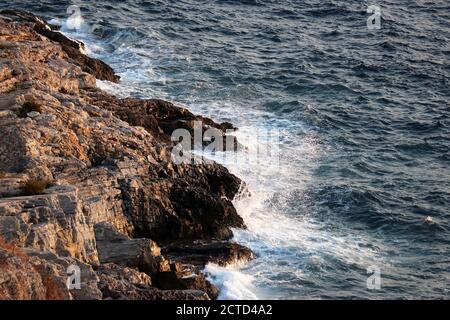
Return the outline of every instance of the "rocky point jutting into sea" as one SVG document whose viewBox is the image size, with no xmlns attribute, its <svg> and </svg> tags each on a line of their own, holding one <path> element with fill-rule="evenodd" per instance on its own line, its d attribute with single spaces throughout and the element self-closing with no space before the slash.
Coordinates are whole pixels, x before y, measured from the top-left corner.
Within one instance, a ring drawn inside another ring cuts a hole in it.
<svg viewBox="0 0 450 320">
<path fill-rule="evenodd" d="M 82 43 L 69 39 L 43 20 L 30 13 L 7 10 L 0 14 L 0 278 L 0 299 L 215 299 L 219 291 L 209 282 L 201 271 L 208 261 L 223 265 L 253 258 L 251 250 L 231 241 L 233 228 L 246 228 L 231 202 L 242 186 L 242 182 L 224 167 L 215 163 L 175 165 L 171 157 L 171 134 L 176 127 L 193 131 L 194 121 L 201 120 L 205 128 L 213 127 L 223 131 L 234 127 L 229 123 L 219 124 L 162 100 L 119 99 L 96 88 L 96 79 L 118 82 L 118 78 L 110 67 L 101 61 L 84 55 Z M 81 289 L 68 290 L 67 283 L 69 265 L 81 268 Z"/>
</svg>

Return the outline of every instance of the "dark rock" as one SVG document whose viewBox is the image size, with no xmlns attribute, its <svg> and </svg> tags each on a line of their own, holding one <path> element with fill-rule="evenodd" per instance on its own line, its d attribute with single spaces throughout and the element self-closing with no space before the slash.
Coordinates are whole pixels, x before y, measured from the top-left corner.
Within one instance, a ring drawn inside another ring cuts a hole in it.
<svg viewBox="0 0 450 320">
<path fill-rule="evenodd" d="M 86 92 L 91 99 L 90 102 L 103 108 L 114 112 L 118 117 L 134 126 L 141 126 L 145 128 L 150 132 L 154 134 L 167 143 L 171 144 L 171 136 L 174 130 L 179 129 L 185 129 L 190 132 L 192 139 L 192 146 L 194 146 L 194 121 L 202 123 L 202 134 L 211 128 L 217 129 L 218 135 L 221 135 L 223 139 L 223 147 L 227 150 L 237 150 L 244 147 L 239 144 L 234 136 L 229 136 L 229 140 L 232 145 L 227 146 L 227 134 L 238 129 L 228 122 L 218 123 L 209 118 L 195 115 L 186 109 L 175 106 L 173 103 L 158 99 L 143 100 L 130 98 L 120 99 L 95 90 Z M 210 142 L 202 140 L 204 146 L 208 145 Z"/>
<path fill-rule="evenodd" d="M 180 263 L 169 263 L 160 253 L 160 248 L 152 240 L 146 239 L 130 239 L 126 236 L 120 233 L 107 223 L 100 223 L 95 226 L 95 232 L 100 264 L 113 263 L 125 267 L 134 267 L 143 272 L 151 277 L 153 286 L 166 290 L 172 289 L 181 290 L 193 289 L 191 290 L 201 290 L 207 293 L 210 298 L 215 299 L 218 295 L 218 290 L 212 284 L 208 282 L 203 274 L 198 273 L 198 269 L 188 268 L 186 273 Z"/>
<path fill-rule="evenodd" d="M 73 48 L 72 46 L 68 46 L 61 43 L 62 48 L 67 54 L 70 58 L 69 62 L 70 61 L 77 65 L 81 67 L 82 70 L 94 76 L 100 80 L 106 80 L 112 82 L 119 83 L 120 77 L 116 75 L 113 69 L 108 65 L 101 60 L 89 57 L 83 54 L 77 49 Z M 52 34 L 58 33 L 51 30 Z M 56 37 L 50 38 L 55 41 Z M 46 31 L 45 33 L 49 33 L 50 31 Z"/>
<path fill-rule="evenodd" d="M 105 264 L 98 267 L 96 271 L 100 279 L 99 283 L 99 287 L 103 294 L 103 299 L 125 300 L 208 300 L 209 298 L 205 292 L 198 290 L 162 290 L 152 287 L 150 277 L 131 268 L 126 268 L 111 264 Z"/>
<path fill-rule="evenodd" d="M 125 209 L 127 214 L 135 228 L 134 236 L 151 238 L 157 241 L 163 241 L 181 239 L 210 239 L 214 238 L 221 239 L 229 239 L 233 236 L 230 227 L 245 227 L 243 220 L 237 213 L 232 203 L 225 195 L 232 195 L 232 190 L 236 189 L 239 180 L 233 178 L 225 170 L 208 171 L 213 176 L 209 177 L 203 174 L 195 175 L 186 175 L 177 179 L 169 179 L 165 182 L 151 180 L 145 181 L 141 189 L 132 188 L 127 184 L 122 184 L 122 193 L 126 204 Z M 219 181 L 220 177 L 214 177 L 214 173 L 224 175 L 224 180 L 219 184 L 210 186 L 209 181 Z M 235 184 L 224 185 L 227 177 Z M 196 172 L 201 168 L 193 167 L 191 172 Z"/>
<path fill-rule="evenodd" d="M 162 248 L 162 253 L 170 259 L 185 263 L 196 265 L 202 267 L 211 262 L 221 266 L 225 266 L 241 262 L 248 262 L 254 258 L 254 253 L 248 248 L 233 242 L 219 241 L 194 241 L 192 242 L 186 242 L 172 243 Z"/>
<path fill-rule="evenodd" d="M 129 267 L 136 267 L 141 271 L 150 275 L 159 272 L 169 270 L 169 263 L 160 255 L 160 249 L 156 243 L 149 239 L 131 239 L 120 233 L 110 225 L 106 223 L 100 223 L 95 225 L 95 236 L 99 259 L 100 263 L 113 263 Z"/>
</svg>

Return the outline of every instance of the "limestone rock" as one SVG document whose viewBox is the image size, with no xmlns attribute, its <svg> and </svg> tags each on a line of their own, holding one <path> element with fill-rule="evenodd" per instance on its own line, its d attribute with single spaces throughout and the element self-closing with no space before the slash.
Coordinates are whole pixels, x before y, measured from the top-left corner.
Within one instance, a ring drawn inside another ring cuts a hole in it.
<svg viewBox="0 0 450 320">
<path fill-rule="evenodd" d="M 91 266 L 73 258 L 61 258 L 51 253 L 45 252 L 40 252 L 28 249 L 22 250 L 15 247 L 6 247 L 3 243 L 0 247 L 0 300 L 9 299 L 16 300 L 20 299 L 35 300 L 83 300 L 102 299 L 102 294 L 97 285 L 98 279 Z M 80 289 L 69 290 L 67 283 L 68 276 L 67 271 L 70 265 L 76 266 L 80 268 Z"/>
<path fill-rule="evenodd" d="M 226 266 L 235 264 L 248 262 L 254 258 L 254 253 L 249 249 L 243 246 L 233 242 L 219 241 L 198 241 L 190 242 L 172 243 L 164 247 L 162 251 L 166 256 L 174 260 L 199 266 L 204 266 L 210 262 L 217 264 L 221 266 Z"/>
<path fill-rule="evenodd" d="M 52 26 L 45 22 L 45 21 L 30 13 L 18 10 L 2 10 L 1 14 L 6 16 L 14 20 L 29 24 L 36 32 L 60 44 L 62 49 L 68 56 L 70 62 L 80 66 L 82 70 L 94 76 L 99 79 L 114 82 L 118 82 L 120 78 L 114 72 L 112 68 L 100 60 L 89 57 L 83 54 L 80 50 L 84 48 L 84 44 L 80 42 L 69 39 L 59 32 L 52 29 Z"/>
<path fill-rule="evenodd" d="M 130 268 L 125 268 L 112 264 L 104 264 L 98 268 L 97 272 L 100 278 L 99 287 L 103 294 L 104 299 L 122 300 L 126 299 L 139 300 L 208 300 L 209 298 L 207 294 L 200 290 L 161 290 L 149 286 L 150 279 L 145 275 L 134 269 Z"/>
<path fill-rule="evenodd" d="M 82 52 L 83 44 L 65 37 L 42 19 L 28 12 L 7 10 L 0 13 L 0 235 L 9 244 L 29 250 L 27 262 L 22 263 L 10 252 L 3 253 L 6 271 L 0 277 L 0 297 L 40 299 L 51 298 L 83 299 L 102 298 L 99 289 L 108 298 L 150 299 L 183 298 L 201 299 L 217 297 L 217 290 L 198 272 L 207 261 L 222 263 L 251 256 L 250 251 L 222 241 L 232 238 L 232 228 L 246 228 L 244 223 L 231 202 L 240 190 L 242 182 L 224 167 L 215 163 L 189 164 L 174 164 L 171 155 L 173 144 L 169 136 L 174 129 L 183 128 L 193 132 L 195 121 L 202 121 L 202 129 L 215 128 L 226 139 L 226 131 L 235 129 L 230 123 L 218 123 L 161 100 L 120 99 L 96 88 L 96 79 L 119 81 L 112 69 L 101 61 L 85 56 Z M 64 290 L 64 271 L 69 263 L 79 263 L 87 276 L 86 289 L 75 293 Z M 22 196 L 22 186 L 26 181 L 45 182 L 46 189 L 35 195 Z M 130 280 L 128 268 L 146 273 L 150 278 L 143 291 Z M 175 245 L 181 243 L 194 243 L 199 240 L 209 244 L 196 249 Z M 160 254 L 157 242 L 167 246 L 170 260 Z M 52 279 L 56 291 L 45 289 L 45 279 Z M 96 282 L 91 266 L 98 268 L 100 280 Z M 104 263 L 115 263 L 115 269 L 103 268 Z M 27 269 L 31 272 L 29 280 L 25 279 Z"/>
</svg>

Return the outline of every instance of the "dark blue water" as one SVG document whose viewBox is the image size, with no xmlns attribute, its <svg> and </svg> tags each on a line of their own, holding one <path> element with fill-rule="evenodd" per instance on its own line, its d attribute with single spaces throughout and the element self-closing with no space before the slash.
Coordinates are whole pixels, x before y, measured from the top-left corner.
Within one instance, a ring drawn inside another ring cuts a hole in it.
<svg viewBox="0 0 450 320">
<path fill-rule="evenodd" d="M 86 41 L 91 54 L 107 61 L 123 78 L 122 85 L 99 84 L 119 95 L 170 99 L 191 109 L 219 120 L 231 121 L 241 128 L 241 141 L 252 149 L 255 130 L 278 130 L 280 134 L 280 161 L 274 169 L 268 166 L 269 161 L 242 163 L 222 162 L 248 183 L 252 196 L 236 200 L 236 206 L 250 229 L 236 232 L 236 240 L 251 247 L 260 256 L 250 264 L 223 269 L 212 265 L 207 268 L 211 279 L 222 288 L 222 298 L 326 299 L 357 298 L 449 298 L 450 274 L 450 120 L 450 4 L 446 1 L 397 0 L 393 1 L 285 1 L 239 0 L 205 1 L 185 0 L 181 1 L 107 1 L 101 2 L 27 1 L 1 2 L 0 7 L 19 7 L 62 21 L 66 33 Z M 80 6 L 83 19 L 79 30 L 68 30 L 66 9 L 71 3 Z M 381 30 L 367 30 L 368 4 L 378 4 L 382 11 Z M 377 266 L 381 272 L 381 289 L 367 289 L 368 266 Z"/>
</svg>

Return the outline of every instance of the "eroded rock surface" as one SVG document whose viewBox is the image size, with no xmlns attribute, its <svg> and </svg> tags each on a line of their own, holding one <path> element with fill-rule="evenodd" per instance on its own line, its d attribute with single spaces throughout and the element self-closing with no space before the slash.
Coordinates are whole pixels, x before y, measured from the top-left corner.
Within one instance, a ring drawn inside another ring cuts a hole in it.
<svg viewBox="0 0 450 320">
<path fill-rule="evenodd" d="M 87 57 L 81 51 L 83 44 L 67 38 L 39 18 L 29 13 L 8 10 L 0 13 L 0 236 L 7 245 L 23 249 L 25 262 L 13 252 L 0 249 L 0 267 L 8 271 L 0 274 L 0 298 L 62 299 L 164 299 L 189 298 L 196 299 L 215 298 L 219 292 L 199 272 L 199 265 L 212 261 L 224 265 L 229 261 L 252 258 L 249 249 L 227 242 L 232 236 L 232 228 L 246 228 L 231 202 L 243 184 L 224 167 L 214 163 L 176 165 L 171 158 L 171 131 L 179 127 L 193 131 L 194 121 L 201 121 L 204 128 L 216 128 L 226 140 L 225 130 L 234 129 L 230 123 L 219 124 L 210 119 L 195 115 L 168 102 L 157 100 L 119 99 L 96 88 L 96 78 L 115 82 L 119 80 L 112 69 L 101 61 Z M 88 281 L 83 282 L 83 290 L 75 292 L 64 290 L 65 268 L 72 264 L 83 266 Z M 46 180 L 45 188 L 34 195 L 23 196 L 23 185 Z M 47 278 L 56 283 L 55 293 L 44 286 Z M 166 258 L 158 248 L 163 244 L 170 256 Z M 42 270 L 53 270 L 48 278 L 43 277 Z M 25 282 L 23 272 L 31 272 L 31 278 Z M 184 242 L 182 247 L 170 244 Z"/>
<path fill-rule="evenodd" d="M 89 57 L 83 54 L 84 44 L 80 42 L 68 38 L 61 33 L 53 26 L 47 23 L 42 19 L 30 13 L 18 10 L 5 10 L 1 13 L 9 18 L 22 24 L 26 24 L 33 28 L 35 32 L 46 37 L 47 38 L 56 42 L 61 46 L 61 48 L 68 56 L 67 60 L 71 63 L 78 65 L 84 71 L 92 75 L 101 80 L 107 80 L 113 82 L 119 82 L 120 77 L 116 75 L 111 67 L 102 61 L 94 58 Z"/>
<path fill-rule="evenodd" d="M 254 257 L 254 253 L 249 249 L 236 243 L 223 241 L 204 241 L 199 240 L 191 242 L 172 243 L 163 248 L 162 252 L 168 257 L 172 258 L 176 261 L 180 261 L 202 267 L 211 262 L 221 266 L 226 266 L 251 261 Z"/>
<path fill-rule="evenodd" d="M 151 279 L 145 274 L 131 268 L 125 268 L 112 264 L 106 264 L 96 269 L 100 279 L 99 287 L 103 294 L 103 299 L 126 300 L 130 299 L 135 300 L 208 300 L 209 296 L 203 290 L 161 290 L 151 286 Z"/>
<path fill-rule="evenodd" d="M 85 300 L 102 299 L 102 293 L 98 287 L 98 278 L 97 274 L 90 265 L 71 257 L 60 257 L 50 252 L 37 251 L 33 249 L 22 249 L 15 247 L 13 249 L 3 244 L 0 250 L 0 298 L 11 300 L 53 300 L 72 299 Z M 80 273 L 80 290 L 69 290 L 67 283 L 68 277 L 67 270 L 70 265 L 78 266 Z"/>
</svg>

